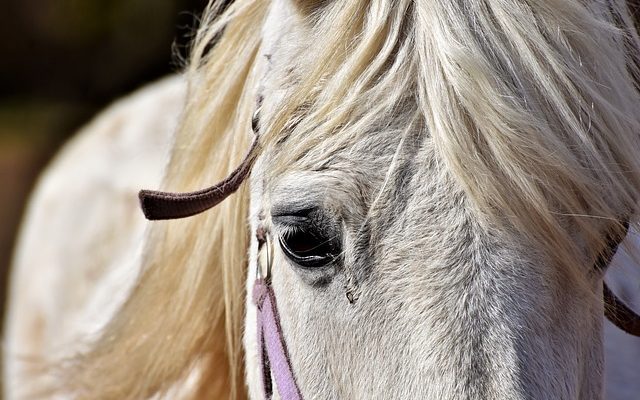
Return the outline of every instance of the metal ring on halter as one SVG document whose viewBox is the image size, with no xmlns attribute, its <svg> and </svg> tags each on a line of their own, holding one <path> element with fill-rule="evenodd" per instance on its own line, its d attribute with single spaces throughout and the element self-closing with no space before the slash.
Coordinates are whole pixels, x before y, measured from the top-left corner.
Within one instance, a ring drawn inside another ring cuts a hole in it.
<svg viewBox="0 0 640 400">
<path fill-rule="evenodd" d="M 258 257 L 256 261 L 256 274 L 255 276 L 256 280 L 262 279 L 262 274 L 259 254 Z"/>
<path fill-rule="evenodd" d="M 264 278 L 267 283 L 270 283 L 271 279 L 272 265 L 273 261 L 272 254 L 272 247 L 273 243 L 269 234 L 267 232 L 266 239 L 267 237 L 266 244 L 267 269 L 265 278 Z"/>
<path fill-rule="evenodd" d="M 271 278 L 272 265 L 273 261 L 272 254 L 272 241 L 269 234 L 263 231 L 262 232 L 261 239 L 259 235 L 258 254 L 256 269 L 256 279 L 263 279 L 267 282 L 270 282 Z M 263 270 L 260 257 L 262 248 L 266 243 L 266 259 L 267 267 L 265 276 L 263 277 Z"/>
</svg>

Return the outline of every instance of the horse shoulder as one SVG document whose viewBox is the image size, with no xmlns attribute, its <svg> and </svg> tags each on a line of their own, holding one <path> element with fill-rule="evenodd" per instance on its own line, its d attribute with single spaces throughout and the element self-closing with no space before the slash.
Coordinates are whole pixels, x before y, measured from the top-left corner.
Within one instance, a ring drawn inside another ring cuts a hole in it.
<svg viewBox="0 0 640 400">
<path fill-rule="evenodd" d="M 79 350 L 78 343 L 85 343 L 113 316 L 135 282 L 139 267 L 139 256 L 142 247 L 145 222 L 138 205 L 137 193 L 140 188 L 154 188 L 159 184 L 169 145 L 184 104 L 186 84 L 182 77 L 171 77 L 158 82 L 114 104 L 96 118 L 68 143 L 40 178 L 28 206 L 13 261 L 5 329 L 4 374 L 6 399 L 22 398 L 21 390 L 28 387 L 32 392 L 36 386 L 46 387 L 54 383 L 43 370 L 47 364 Z"/>
</svg>

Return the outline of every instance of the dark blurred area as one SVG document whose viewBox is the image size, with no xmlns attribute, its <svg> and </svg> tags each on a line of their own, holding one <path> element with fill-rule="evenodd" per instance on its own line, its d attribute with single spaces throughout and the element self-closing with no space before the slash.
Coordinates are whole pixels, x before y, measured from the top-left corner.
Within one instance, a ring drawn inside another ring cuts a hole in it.
<svg viewBox="0 0 640 400">
<path fill-rule="evenodd" d="M 3 0 L 0 22 L 0 306 L 4 309 L 7 272 L 18 227 L 28 195 L 38 174 L 64 142 L 83 124 L 108 103 L 146 83 L 180 69 L 181 57 L 185 57 L 199 16 L 206 5 L 205 0 Z"/>
</svg>

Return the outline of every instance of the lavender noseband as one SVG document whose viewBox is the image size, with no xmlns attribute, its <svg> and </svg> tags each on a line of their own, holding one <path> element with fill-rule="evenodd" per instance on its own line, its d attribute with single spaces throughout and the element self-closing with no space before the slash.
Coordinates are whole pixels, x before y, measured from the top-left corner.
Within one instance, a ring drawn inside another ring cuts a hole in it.
<svg viewBox="0 0 640 400">
<path fill-rule="evenodd" d="M 259 348 L 260 364 L 263 388 L 266 399 L 271 399 L 273 394 L 272 376 L 276 383 L 279 395 L 284 400 L 301 400 L 302 396 L 295 377 L 281 326 L 274 292 L 271 283 L 271 264 L 272 260 L 269 248 L 271 244 L 266 233 L 260 227 L 256 233 L 259 252 L 267 245 L 267 276 L 262 276 L 260 264 L 257 268 L 257 275 L 253 290 L 253 300 L 257 308 L 257 322 L 258 326 L 257 341 Z M 161 220 L 183 218 L 195 215 L 214 207 L 238 189 L 248 176 L 257 157 L 257 134 L 249 151 L 240 165 L 225 179 L 216 185 L 200 191 L 188 193 L 172 193 L 144 190 L 140 191 L 139 198 L 145 217 L 150 220 Z M 604 282 L 603 291 L 605 306 L 605 316 L 619 328 L 632 335 L 640 337 L 640 317 L 620 300 Z M 624 235 L 611 240 L 609 249 L 599 258 L 597 264 L 608 265 Z"/>
</svg>

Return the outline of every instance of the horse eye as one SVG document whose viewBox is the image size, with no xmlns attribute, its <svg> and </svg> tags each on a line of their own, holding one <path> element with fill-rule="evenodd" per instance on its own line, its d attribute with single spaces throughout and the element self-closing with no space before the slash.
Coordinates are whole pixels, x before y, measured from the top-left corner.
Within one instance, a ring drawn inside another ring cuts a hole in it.
<svg viewBox="0 0 640 400">
<path fill-rule="evenodd" d="M 298 228 L 294 231 L 283 234 L 280 238 L 280 245 L 285 255 L 292 261 L 304 268 L 315 268 L 325 266 L 337 258 L 340 252 L 339 246 L 335 242 L 335 238 L 328 238 L 319 233 L 314 231 L 310 226 L 307 230 L 306 226 L 305 228 Z"/>
</svg>

